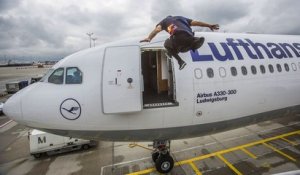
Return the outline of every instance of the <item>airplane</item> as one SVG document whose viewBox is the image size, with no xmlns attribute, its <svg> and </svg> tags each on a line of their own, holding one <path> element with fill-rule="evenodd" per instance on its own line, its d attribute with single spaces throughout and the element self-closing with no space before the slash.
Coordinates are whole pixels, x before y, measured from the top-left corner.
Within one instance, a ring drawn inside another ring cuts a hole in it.
<svg viewBox="0 0 300 175">
<path fill-rule="evenodd" d="M 139 43 L 139 39 L 135 38 L 110 43 L 78 52 L 66 57 L 56 64 L 52 68 L 40 81 L 23 89 L 8 99 L 4 105 L 4 113 L 12 119 L 21 124 L 44 131 L 60 135 L 80 138 L 116 141 L 153 141 L 153 149 L 152 158 L 159 173 L 167 173 L 171 171 L 175 163 L 170 153 L 170 140 L 196 137 L 237 128 L 260 122 L 285 116 L 300 112 L 300 37 L 295 35 L 275 35 L 253 34 L 223 33 L 199 33 L 194 34 L 205 38 L 204 44 L 197 50 L 179 54 L 188 64 L 183 70 L 179 70 L 176 60 L 169 57 L 163 46 L 166 35 L 157 36 L 151 43 Z"/>
</svg>

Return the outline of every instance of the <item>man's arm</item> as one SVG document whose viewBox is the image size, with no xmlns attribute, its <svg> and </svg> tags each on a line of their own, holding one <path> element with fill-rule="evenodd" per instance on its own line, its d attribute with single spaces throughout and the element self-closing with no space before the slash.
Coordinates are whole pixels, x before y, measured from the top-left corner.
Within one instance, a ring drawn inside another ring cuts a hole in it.
<svg viewBox="0 0 300 175">
<path fill-rule="evenodd" d="M 199 21 L 193 21 L 195 20 L 191 21 L 191 26 L 195 26 L 206 27 L 210 28 L 213 32 L 213 30 L 218 30 L 219 29 L 219 25 L 217 24 L 209 24 Z"/>
<path fill-rule="evenodd" d="M 143 40 L 139 41 L 142 42 L 150 42 L 156 35 L 158 33 L 161 31 L 162 31 L 162 29 L 161 25 L 157 25 L 155 29 L 150 33 L 148 37 Z"/>
</svg>

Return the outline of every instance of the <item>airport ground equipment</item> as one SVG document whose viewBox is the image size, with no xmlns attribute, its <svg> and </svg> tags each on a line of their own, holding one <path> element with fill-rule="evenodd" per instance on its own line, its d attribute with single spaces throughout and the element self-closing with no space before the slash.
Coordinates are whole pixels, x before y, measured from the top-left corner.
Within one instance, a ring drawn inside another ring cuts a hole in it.
<svg viewBox="0 0 300 175">
<path fill-rule="evenodd" d="M 35 129 L 28 133 L 28 134 L 30 150 L 30 154 L 32 155 L 36 158 L 40 158 L 43 154 L 47 153 L 49 155 L 56 154 L 64 152 L 72 151 L 80 149 L 88 149 L 91 147 L 96 145 L 96 142 L 91 140 L 87 140 L 69 137 L 66 137 L 52 134 L 48 133 L 38 130 Z"/>
<path fill-rule="evenodd" d="M 3 104 L 4 103 L 0 102 L 0 115 L 4 114 L 3 113 Z"/>
<path fill-rule="evenodd" d="M 11 82 L 6 84 L 6 87 L 7 93 L 11 93 L 9 94 L 15 93 L 20 90 L 26 87 L 27 85 L 28 87 L 28 81 L 14 81 L 16 82 Z"/>
</svg>

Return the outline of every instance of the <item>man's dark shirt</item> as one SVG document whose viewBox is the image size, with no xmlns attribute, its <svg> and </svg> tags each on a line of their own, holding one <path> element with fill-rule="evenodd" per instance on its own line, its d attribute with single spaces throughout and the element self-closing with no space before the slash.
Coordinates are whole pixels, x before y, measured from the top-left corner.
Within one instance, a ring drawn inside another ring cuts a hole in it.
<svg viewBox="0 0 300 175">
<path fill-rule="evenodd" d="M 171 35 L 173 35 L 180 31 L 183 31 L 187 33 L 192 36 L 194 35 L 190 26 L 191 26 L 191 24 L 192 20 L 181 16 L 168 16 L 159 23 L 156 26 L 161 25 L 162 29 L 166 31 Z"/>
</svg>

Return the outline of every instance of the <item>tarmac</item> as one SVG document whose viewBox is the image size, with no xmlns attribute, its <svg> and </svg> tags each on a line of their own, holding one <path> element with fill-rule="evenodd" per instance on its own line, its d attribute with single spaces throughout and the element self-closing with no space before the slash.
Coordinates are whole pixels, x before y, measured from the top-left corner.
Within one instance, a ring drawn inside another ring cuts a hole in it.
<svg viewBox="0 0 300 175">
<path fill-rule="evenodd" d="M 171 153 L 176 163 L 175 168 L 168 174 L 175 175 L 205 174 L 210 175 L 244 174 L 246 175 L 269 174 L 273 174 L 285 172 L 296 171 L 291 173 L 300 175 L 300 114 L 295 114 L 288 117 L 256 124 L 245 127 L 216 134 L 195 138 L 179 140 L 175 140 L 171 142 Z M 29 152 L 29 148 L 28 133 L 30 129 L 11 120 L 4 115 L 0 115 L 0 175 L 34 175 L 38 174 L 55 175 L 79 175 L 83 174 L 100 175 L 117 175 L 130 174 L 132 175 L 145 174 L 153 175 L 160 174 L 155 171 L 151 156 L 151 151 L 146 149 L 151 142 L 132 143 L 126 142 L 115 142 L 99 141 L 98 146 L 87 150 L 81 150 L 49 156 L 45 156 L 39 159 L 35 159 Z M 0 102 L 5 102 L 9 96 L 5 95 L 0 98 Z M 20 77 L 11 76 L 7 79 L 1 82 Z"/>
<path fill-rule="evenodd" d="M 300 125 L 299 114 L 285 119 L 269 121 L 221 133 L 207 136 L 181 140 L 176 140 L 171 142 L 171 147 L 172 157 L 178 162 L 170 174 L 174 175 L 205 174 L 215 175 L 230 174 L 271 174 L 285 172 L 295 170 L 299 170 L 300 164 Z M 24 126 L 18 124 L 5 116 L 0 116 L 0 174 L 16 175 L 20 174 L 33 175 L 40 174 L 55 175 L 59 174 L 64 175 L 70 174 L 74 175 L 85 174 L 105 175 L 140 174 L 149 174 L 153 175 L 158 174 L 154 168 L 154 164 L 151 159 L 151 152 L 143 147 L 147 147 L 150 142 L 144 142 L 135 144 L 127 142 L 107 142 L 99 141 L 98 146 L 87 150 L 80 150 L 72 152 L 49 156 L 45 156 L 39 159 L 35 159 L 29 152 L 29 143 L 27 134 L 30 129 Z"/>
</svg>

